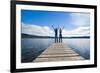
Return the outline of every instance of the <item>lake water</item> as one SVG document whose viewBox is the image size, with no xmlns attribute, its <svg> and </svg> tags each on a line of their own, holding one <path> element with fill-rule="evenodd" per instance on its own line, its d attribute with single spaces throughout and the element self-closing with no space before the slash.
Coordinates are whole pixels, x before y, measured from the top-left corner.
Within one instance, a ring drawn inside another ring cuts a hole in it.
<svg viewBox="0 0 100 73">
<path fill-rule="evenodd" d="M 52 38 L 48 38 L 50 39 L 46 38 L 47 39 L 42 38 L 22 38 L 21 43 L 21 62 L 31 62 L 38 56 L 49 46 L 53 43 L 54 43 L 54 39 Z M 75 51 L 86 59 L 90 59 L 90 39 L 88 38 L 78 38 L 80 39 L 76 38 L 65 38 L 64 37 L 63 42 L 70 47 Z"/>
</svg>

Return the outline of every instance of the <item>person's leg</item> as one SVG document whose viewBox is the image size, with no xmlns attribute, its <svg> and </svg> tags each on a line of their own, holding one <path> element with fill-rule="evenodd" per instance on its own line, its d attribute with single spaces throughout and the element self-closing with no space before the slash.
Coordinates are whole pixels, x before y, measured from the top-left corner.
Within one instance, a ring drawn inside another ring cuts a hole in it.
<svg viewBox="0 0 100 73">
<path fill-rule="evenodd" d="M 59 44 L 60 42 L 60 36 L 59 38 Z"/>
<path fill-rule="evenodd" d="M 57 36 L 56 38 L 56 44 L 57 42 Z"/>
<path fill-rule="evenodd" d="M 57 44 L 58 42 L 58 36 L 57 38 Z"/>
<path fill-rule="evenodd" d="M 59 41 L 61 42 L 61 34 L 60 37 Z"/>
<path fill-rule="evenodd" d="M 56 38 L 56 44 L 57 42 L 57 36 Z"/>
<path fill-rule="evenodd" d="M 62 41 L 62 35 L 61 37 L 61 43 Z"/>
<path fill-rule="evenodd" d="M 55 36 L 55 44 L 56 42 L 56 34 Z"/>
<path fill-rule="evenodd" d="M 58 41 L 57 35 L 56 37 L 56 42 L 55 43 L 59 42 Z"/>
<path fill-rule="evenodd" d="M 60 44 L 61 42 L 61 36 L 60 38 Z"/>
</svg>

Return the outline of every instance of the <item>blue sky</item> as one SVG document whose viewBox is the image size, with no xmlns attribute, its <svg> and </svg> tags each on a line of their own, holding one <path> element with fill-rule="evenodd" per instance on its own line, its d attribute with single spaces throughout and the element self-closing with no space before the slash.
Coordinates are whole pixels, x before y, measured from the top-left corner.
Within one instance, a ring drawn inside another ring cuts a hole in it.
<svg viewBox="0 0 100 73">
<path fill-rule="evenodd" d="M 68 35 L 68 31 L 73 31 L 71 32 L 75 31 L 79 33 L 78 31 L 81 31 L 81 29 L 85 31 L 86 33 L 86 29 L 88 33 L 88 34 L 85 35 L 89 35 L 89 31 L 88 30 L 89 30 L 90 22 L 90 17 L 89 13 L 83 13 L 67 12 L 61 12 L 51 11 L 47 11 L 31 10 L 21 10 L 21 20 L 22 26 L 23 24 L 25 28 L 22 28 L 23 32 L 29 31 L 27 33 L 29 32 L 30 34 L 31 31 L 35 33 L 39 33 L 40 34 L 37 29 L 38 29 L 37 27 L 39 27 L 39 29 L 40 30 L 40 28 L 46 28 L 45 30 L 47 30 L 51 31 L 52 35 L 54 34 L 52 30 L 51 26 L 54 25 L 54 27 L 58 27 L 59 24 L 60 27 L 64 26 L 64 30 L 63 34 L 64 32 L 64 36 L 66 32 Z M 34 32 L 35 29 L 33 29 L 30 27 L 37 28 L 36 31 Z M 44 29 L 41 29 L 42 31 Z"/>
</svg>

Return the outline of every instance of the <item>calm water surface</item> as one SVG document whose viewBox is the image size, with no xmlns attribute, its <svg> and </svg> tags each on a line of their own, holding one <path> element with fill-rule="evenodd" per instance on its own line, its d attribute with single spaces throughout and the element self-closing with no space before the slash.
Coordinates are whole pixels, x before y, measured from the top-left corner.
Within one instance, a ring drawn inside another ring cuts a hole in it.
<svg viewBox="0 0 100 73">
<path fill-rule="evenodd" d="M 46 37 L 46 39 L 40 38 L 22 38 L 21 43 L 21 49 L 22 47 L 21 52 L 21 61 L 24 62 L 31 62 L 38 56 L 49 46 L 53 43 L 54 43 L 54 39 L 52 38 L 47 39 Z M 70 38 L 66 39 L 68 38 L 64 39 L 63 38 L 63 42 L 70 47 L 75 51 L 86 59 L 90 59 L 90 39 L 88 38 L 78 38 L 80 39 L 76 38 L 72 38 L 68 39 Z"/>
</svg>

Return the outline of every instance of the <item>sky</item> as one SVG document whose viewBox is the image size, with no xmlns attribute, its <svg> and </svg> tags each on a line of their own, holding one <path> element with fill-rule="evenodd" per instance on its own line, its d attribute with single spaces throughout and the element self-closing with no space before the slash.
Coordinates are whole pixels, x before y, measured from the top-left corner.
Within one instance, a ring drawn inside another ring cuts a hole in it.
<svg viewBox="0 0 100 73">
<path fill-rule="evenodd" d="M 62 32 L 62 35 L 66 37 L 67 36 L 89 36 L 90 34 L 90 15 L 89 13 L 85 13 L 79 12 L 78 13 L 74 12 L 62 12 L 58 11 L 60 12 L 52 11 L 47 11 L 31 10 L 21 10 L 21 17 L 22 33 L 24 33 L 34 35 L 49 36 L 54 36 L 54 31 L 52 27 L 53 24 L 54 28 L 58 28 L 59 25 L 59 28 L 65 27 L 64 28 Z"/>
</svg>

